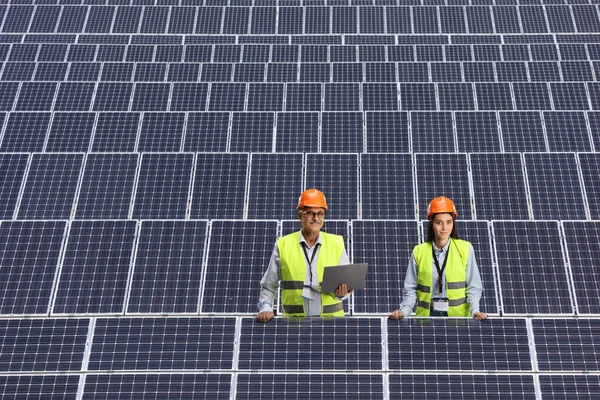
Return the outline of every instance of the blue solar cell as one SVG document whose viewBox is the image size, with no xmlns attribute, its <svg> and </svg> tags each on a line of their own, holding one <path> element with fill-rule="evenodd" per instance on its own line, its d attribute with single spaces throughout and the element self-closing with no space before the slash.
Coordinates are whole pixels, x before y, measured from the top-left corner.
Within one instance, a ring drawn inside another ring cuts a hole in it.
<svg viewBox="0 0 600 400">
<path fill-rule="evenodd" d="M 54 111 L 89 111 L 94 93 L 95 85 L 93 82 L 70 83 L 72 82 L 61 82 L 55 102 L 54 107 Z"/>
<path fill-rule="evenodd" d="M 15 108 L 16 111 L 50 111 L 56 90 L 57 84 L 56 82 L 23 82 L 20 90 L 18 99 Z"/>
<path fill-rule="evenodd" d="M 127 306 L 127 313 L 197 313 L 202 283 L 202 273 L 203 257 L 207 228 L 207 221 L 142 221 L 137 246 L 135 260 L 132 271 L 131 286 Z M 165 359 L 164 353 L 160 358 Z"/>
<path fill-rule="evenodd" d="M 274 131 L 274 114 L 269 112 L 250 112 L 248 113 L 234 113 L 233 115 L 230 145 L 231 151 L 242 152 L 272 152 Z"/>
<path fill-rule="evenodd" d="M 557 33 L 568 33 L 575 32 L 575 27 L 571 16 L 570 7 L 566 5 L 545 5 L 545 14 L 547 18 L 549 26 L 550 32 Z"/>
<path fill-rule="evenodd" d="M 278 13 L 278 27 L 277 34 L 302 34 L 303 18 L 303 7 L 281 7 L 281 2 Z"/>
<path fill-rule="evenodd" d="M 95 111 L 128 111 L 129 109 L 130 100 L 133 90 L 133 83 L 122 82 L 116 83 L 106 83 L 100 82 L 97 86 L 93 109 Z"/>
<path fill-rule="evenodd" d="M 166 33 L 166 26 L 168 22 L 169 8 L 167 7 L 144 7 L 143 17 L 140 26 L 140 34 L 146 34 L 153 33 L 157 34 Z"/>
<path fill-rule="evenodd" d="M 397 46 L 387 46 L 388 56 L 388 61 L 395 62 L 411 62 L 415 61 L 415 51 L 414 46 L 401 45 Z"/>
<path fill-rule="evenodd" d="M 185 153 L 148 153 L 142 155 L 137 189 L 133 211 L 133 218 L 140 219 L 163 218 L 185 218 L 193 164 L 193 154 Z"/>
<path fill-rule="evenodd" d="M 462 82 L 462 73 L 461 64 L 458 62 L 434 62 L 430 63 L 431 73 L 431 78 L 433 82 Z"/>
<path fill-rule="evenodd" d="M 385 11 L 387 26 L 387 34 L 411 34 L 411 7 L 386 7 L 386 13 Z"/>
<path fill-rule="evenodd" d="M 454 131 L 452 119 L 452 114 L 449 112 L 411 112 L 412 148 L 414 152 L 432 153 L 455 152 L 454 135 Z"/>
<path fill-rule="evenodd" d="M 96 323 L 89 363 L 89 370 L 155 370 L 159 369 L 180 370 L 231 369 L 232 364 L 235 324 L 235 318 L 134 318 L 98 319 Z M 207 337 L 215 337 L 219 340 L 206 342 Z M 161 354 L 159 359 L 154 354 Z"/>
<path fill-rule="evenodd" d="M 168 34 L 194 34 L 194 23 L 196 15 L 196 7 L 171 7 L 169 18 L 168 29 Z"/>
<path fill-rule="evenodd" d="M 321 95 L 322 85 L 318 83 L 304 83 L 300 84 L 287 84 L 286 109 L 288 111 L 321 111 L 321 101 L 322 93 Z"/>
<path fill-rule="evenodd" d="M 503 58 L 506 61 L 530 61 L 529 47 L 525 44 L 507 44 L 500 46 L 502 50 Z"/>
<path fill-rule="evenodd" d="M 565 266 L 560 234 L 557 223 L 552 221 L 494 221 L 492 223 L 498 268 L 501 297 L 504 314 L 573 314 L 574 309 L 570 296 L 565 296 L 566 284 L 569 280 Z M 556 298 L 561 298 L 562 302 L 555 302 Z M 546 279 L 539 279 L 542 275 Z"/>
<path fill-rule="evenodd" d="M 13 107 L 13 104 L 19 88 L 19 82 L 0 82 L 0 111 L 11 111 Z"/>
<path fill-rule="evenodd" d="M 241 45 L 215 45 L 213 56 L 213 61 L 223 63 L 238 63 L 241 61 L 242 47 Z"/>
<path fill-rule="evenodd" d="M 585 113 L 581 112 L 549 112 L 547 111 L 543 113 L 547 136 L 549 149 L 551 151 L 591 151 L 591 146 L 587 129 L 587 125 L 585 119 Z"/>
<path fill-rule="evenodd" d="M 81 182 L 81 187 L 77 204 L 76 218 L 87 219 L 123 219 L 128 218 L 136 174 L 138 157 L 135 153 L 127 154 L 107 153 L 96 154 L 92 153 L 87 156 L 85 169 Z"/>
<path fill-rule="evenodd" d="M 262 84 L 258 83 L 250 83 L 248 93 L 248 103 L 247 107 L 248 111 L 283 111 L 284 91 L 284 85 L 279 83 L 266 83 Z"/>
<path fill-rule="evenodd" d="M 208 83 L 175 83 L 173 86 L 170 103 L 170 111 L 204 111 L 206 108 L 206 100 L 208 93 Z"/>
<path fill-rule="evenodd" d="M 435 85 L 426 83 L 400 83 L 400 94 L 401 98 L 400 102 L 402 110 L 436 110 L 436 106 Z"/>
<path fill-rule="evenodd" d="M 211 86 L 211 92 L 208 106 L 210 111 L 243 111 L 244 107 L 246 90 L 246 84 L 242 83 L 213 83 Z"/>
<path fill-rule="evenodd" d="M 110 33 L 111 26 L 114 18 L 116 7 L 110 6 L 91 6 L 87 19 L 85 31 L 87 33 Z"/>
<path fill-rule="evenodd" d="M 201 312 L 206 313 L 233 313 L 250 313 L 256 312 L 256 303 L 259 297 L 260 286 L 258 285 L 268 264 L 278 234 L 277 221 L 241 221 L 213 221 L 211 227 L 210 244 L 207 256 L 205 280 L 201 308 Z M 260 210 L 267 210 L 260 205 Z M 299 194 L 295 193 L 294 198 Z M 244 268 L 239 267 L 244 264 Z"/>
<path fill-rule="evenodd" d="M 58 264 L 66 224 L 62 221 L 14 221 L 4 221 L 0 226 L 0 235 L 3 245 L 0 254 L 0 264 L 2 268 L 0 291 L 3 301 L 0 307 L 1 314 L 47 314 L 51 299 L 52 288 Z M 5 350 L 1 353 L 5 355 L 11 355 Z"/>
<path fill-rule="evenodd" d="M 464 62 L 463 66 L 465 81 L 470 82 L 491 82 L 495 81 L 493 63 L 489 62 Z"/>
<path fill-rule="evenodd" d="M 394 111 L 398 110 L 398 89 L 396 83 L 363 83 L 363 111 L 372 111 L 387 110 Z"/>
<path fill-rule="evenodd" d="M 71 215 L 78 181 L 83 161 L 83 153 L 71 153 L 69 154 L 34 154 L 32 160 L 26 183 L 18 212 L 18 218 L 23 219 L 69 219 Z"/>
<path fill-rule="evenodd" d="M 517 9 L 519 10 L 520 18 L 524 33 L 549 33 L 546 23 L 544 8 L 542 6 L 521 6 Z"/>
<path fill-rule="evenodd" d="M 205 62 L 210 62 L 212 58 L 213 46 L 211 45 L 187 45 L 185 47 L 184 62 L 194 62 L 198 63 Z"/>
<path fill-rule="evenodd" d="M 23 33 L 28 32 L 28 27 L 32 16 L 34 11 L 34 7 L 29 5 L 12 5 L 8 10 L 4 18 L 4 22 L 2 28 L 2 32 L 7 33 Z"/>
<path fill-rule="evenodd" d="M 66 62 L 93 62 L 94 60 L 97 49 L 97 45 L 83 44 L 73 44 L 69 46 Z"/>
<path fill-rule="evenodd" d="M 357 52 L 355 46 L 344 45 L 338 46 L 332 45 L 329 46 L 330 60 L 333 63 L 355 63 L 357 60 Z M 335 64 L 334 65 L 334 79 L 335 77 Z"/>
<path fill-rule="evenodd" d="M 447 371 L 457 369 L 471 371 L 528 371 L 532 368 L 525 320 L 493 319 L 483 323 L 466 320 L 450 320 L 433 318 L 424 323 L 417 319 L 409 319 L 398 322 L 394 321 L 388 323 L 389 364 L 390 369 L 403 370 L 436 370 Z M 401 346 L 406 343 L 410 343 L 412 351 L 402 351 Z M 498 353 L 498 348 L 502 349 L 502 357 Z M 415 358 L 415 354 L 421 355 Z"/>
<path fill-rule="evenodd" d="M 71 63 L 68 75 L 67 80 L 72 81 L 96 81 L 100 75 L 101 65 L 98 63 Z"/>
<path fill-rule="evenodd" d="M 198 151 L 209 152 L 226 150 L 227 141 L 229 126 L 229 113 L 190 113 L 187 119 L 184 150 L 193 152 Z"/>
<path fill-rule="evenodd" d="M 426 6 L 422 7 L 416 7 L 412 8 L 413 29 L 413 33 L 422 34 L 439 34 L 438 29 L 439 25 L 436 7 Z"/>
<path fill-rule="evenodd" d="M 361 154 L 361 191 L 362 217 L 366 219 L 414 219 L 414 208 L 415 200 L 413 192 L 412 159 L 411 154 Z"/>
<path fill-rule="evenodd" d="M 96 375 L 91 374 L 86 377 L 84 393 L 84 398 L 98 400 L 121 399 L 128 398 L 145 399 L 152 396 L 158 395 L 165 400 L 173 400 L 181 397 L 183 393 L 197 399 L 205 399 L 226 400 L 230 398 L 231 375 L 227 374 L 134 374 L 122 375 L 118 374 Z"/>
<path fill-rule="evenodd" d="M 455 114 L 458 145 L 458 152 L 500 152 L 501 148 L 497 122 L 495 112 L 456 112 Z"/>
<path fill-rule="evenodd" d="M 325 88 L 324 111 L 360 111 L 360 84 L 356 83 L 326 83 Z"/>
<path fill-rule="evenodd" d="M 466 24 L 464 11 L 463 7 L 449 6 L 445 7 L 439 7 L 439 14 L 441 30 L 441 33 L 466 33 Z"/>
<path fill-rule="evenodd" d="M 306 63 L 324 63 L 328 62 L 328 47 L 325 45 L 304 45 L 300 47 L 300 58 L 301 62 Z"/>
<path fill-rule="evenodd" d="M 524 174 L 520 155 L 515 153 L 481 153 L 470 155 L 474 193 L 475 211 L 478 219 L 528 219 L 529 215 Z"/>
<path fill-rule="evenodd" d="M 592 110 L 600 110 L 600 83 L 594 82 L 588 82 L 587 85 L 590 97 L 591 107 Z M 598 70 L 598 75 L 600 75 L 600 63 L 598 63 L 596 67 L 597 72 Z"/>
<path fill-rule="evenodd" d="M 561 56 L 561 60 L 565 61 L 568 60 L 587 60 L 588 58 L 586 47 L 585 43 L 559 43 L 558 45 Z"/>
<path fill-rule="evenodd" d="M 416 45 L 416 61 L 444 61 L 443 57 L 443 46 L 437 45 Z"/>
<path fill-rule="evenodd" d="M 473 83 L 438 83 L 437 85 L 440 110 L 475 110 L 475 104 L 473 87 Z"/>
<path fill-rule="evenodd" d="M 33 62 L 10 62 L 4 64 L 4 68 L 2 70 L 2 74 L 1 81 L 27 81 L 33 79 L 36 64 Z"/>
<path fill-rule="evenodd" d="M 134 76 L 134 81 L 156 82 L 156 81 L 160 82 L 165 80 L 165 78 L 167 67 L 167 63 L 137 63 Z"/>
<path fill-rule="evenodd" d="M 250 34 L 276 34 L 277 18 L 277 7 L 254 7 L 252 10 L 252 16 L 250 24 Z"/>
<path fill-rule="evenodd" d="M 178 63 L 169 64 L 167 78 L 168 81 L 185 82 L 197 82 L 199 77 L 200 69 L 200 64 Z"/>
<path fill-rule="evenodd" d="M 500 45 L 494 44 L 473 44 L 473 50 L 474 60 L 479 62 L 490 61 L 502 61 L 501 50 Z M 484 65 L 488 66 L 488 63 L 479 63 L 480 65 Z"/>
<path fill-rule="evenodd" d="M 472 50 L 470 45 L 444 45 L 445 59 L 447 61 L 472 61 Z"/>
<path fill-rule="evenodd" d="M 304 25 L 304 34 L 330 34 L 330 7 L 305 7 L 304 10 L 305 14 L 304 15 L 305 20 Z"/>
<path fill-rule="evenodd" d="M 530 79 L 532 82 L 539 81 L 545 82 L 550 81 L 561 81 L 561 75 L 558 63 L 556 62 L 530 62 L 528 64 Z"/>
<path fill-rule="evenodd" d="M 203 64 L 202 68 L 201 77 L 200 81 L 215 82 L 227 82 L 231 81 L 233 73 L 233 64 L 213 63 L 215 64 Z"/>
<path fill-rule="evenodd" d="M 42 151 L 47 133 L 47 129 L 50 121 L 51 113 L 10 113 L 8 119 L 0 148 L 1 151 L 11 152 L 28 151 L 26 152 Z"/>
<path fill-rule="evenodd" d="M 583 181 L 591 218 L 595 220 L 599 214 L 600 216 L 600 182 L 598 179 L 596 172 L 598 171 L 597 167 L 600 166 L 600 160 L 595 153 L 579 153 L 578 156 L 581 167 Z"/>
<path fill-rule="evenodd" d="M 257 45 L 251 44 L 247 44 L 243 46 L 242 55 L 242 62 L 247 63 L 257 62 L 264 63 L 269 63 L 270 46 L 265 44 L 266 45 L 258 44 Z"/>
<path fill-rule="evenodd" d="M 121 313 L 125 302 L 127 282 L 133 253 L 136 230 L 136 221 L 74 221 L 71 225 L 59 279 L 57 283 L 58 287 L 52 312 L 61 314 L 92 313 Z"/>
<path fill-rule="evenodd" d="M 495 64 L 497 76 L 497 80 L 500 82 L 516 82 L 521 81 L 525 82 L 528 81 L 527 68 L 526 63 L 522 62 L 496 62 Z"/>
<path fill-rule="evenodd" d="M 386 47 L 382 45 L 362 45 L 358 47 L 358 57 L 359 61 L 364 62 L 386 62 Z"/>
<path fill-rule="evenodd" d="M 354 34 L 358 33 L 358 7 L 351 7 L 339 6 L 331 8 L 332 12 L 332 34 Z"/>
<path fill-rule="evenodd" d="M 62 8 L 60 20 L 56 29 L 56 33 L 79 33 L 83 31 L 83 29 L 88 11 L 87 7 L 73 6 L 65 6 Z"/>
<path fill-rule="evenodd" d="M 302 82 L 330 82 L 330 69 L 331 67 L 329 63 L 309 63 L 307 64 L 300 64 L 300 73 L 299 80 Z"/>
<path fill-rule="evenodd" d="M 495 28 L 497 33 L 521 33 L 517 7 L 505 6 L 498 6 L 492 7 L 492 11 L 493 15 Z"/>
<path fill-rule="evenodd" d="M 33 80 L 38 81 L 61 81 L 65 80 L 67 73 L 68 67 L 68 63 L 38 63 Z"/>
<path fill-rule="evenodd" d="M 152 62 L 155 51 L 155 46 L 145 45 L 128 45 L 127 53 L 125 61 L 136 62 Z"/>
<path fill-rule="evenodd" d="M 560 65 L 562 72 L 563 81 L 593 81 L 594 79 L 592 68 L 590 63 L 586 61 L 562 61 Z"/>
<path fill-rule="evenodd" d="M 586 219 L 586 215 L 582 190 L 580 185 L 575 154 L 571 153 L 528 153 L 524 155 L 534 219 L 554 219 L 558 217 L 562 219 Z"/>
<path fill-rule="evenodd" d="M 134 33 L 138 32 L 138 27 L 140 22 L 143 9 L 142 7 L 134 6 L 118 6 L 113 24 L 112 33 Z"/>
<path fill-rule="evenodd" d="M 299 113 L 286 112 L 277 114 L 276 153 L 301 152 L 318 152 L 319 123 L 319 114 L 311 112 Z"/>
<path fill-rule="evenodd" d="M 469 33 L 474 34 L 490 34 L 494 33 L 494 25 L 492 19 L 491 12 L 491 8 L 486 6 L 477 6 L 473 6 L 465 7 Z"/>
<path fill-rule="evenodd" d="M 5 154 L 0 154 L 0 219 L 7 220 L 12 219 L 28 162 L 28 154 L 15 154 L 7 153 Z"/>
<path fill-rule="evenodd" d="M 208 154 L 202 153 L 197 156 L 195 177 L 191 209 L 191 219 L 201 218 L 212 219 L 227 215 L 228 217 L 242 219 L 244 211 L 246 180 L 248 165 L 248 155 L 227 153 L 217 154 Z"/>
<path fill-rule="evenodd" d="M 7 61 L 16 62 L 32 62 L 36 61 L 36 56 L 38 52 L 39 45 L 34 43 L 13 43 L 10 47 L 10 54 L 8 57 Z M 8 46 L 3 53 L 2 60 L 4 61 L 9 51 Z"/>
<path fill-rule="evenodd" d="M 50 131 L 46 142 L 45 151 L 50 152 L 87 152 L 89 147 L 95 120 L 95 113 L 55 113 Z"/>
<path fill-rule="evenodd" d="M 529 112 L 499 112 L 503 144 L 505 152 L 540 152 L 547 151 L 546 142 L 540 113 L 536 111 Z"/>
<path fill-rule="evenodd" d="M 68 371 L 77 370 L 81 368 L 89 325 L 89 319 L 13 319 L 11 320 L 0 320 L 0 328 L 3 351 L 0 357 L 0 364 L 3 371 L 17 372 L 34 371 Z"/>
<path fill-rule="evenodd" d="M 537 319 L 532 321 L 537 360 L 540 371 L 576 371 L 585 372 L 598 371 L 600 367 L 596 353 L 594 349 L 599 345 L 597 332 L 600 327 L 600 320 L 590 319 Z"/>
<path fill-rule="evenodd" d="M 595 8 L 594 5 L 579 4 L 577 5 L 572 5 L 571 10 L 577 30 L 577 32 L 584 33 L 582 32 L 590 33 L 594 33 L 600 31 L 600 20 Z"/>
<path fill-rule="evenodd" d="M 366 124 L 366 131 L 367 151 L 371 153 L 390 152 L 409 152 L 409 146 L 408 116 L 406 112 L 365 112 Z"/>
<path fill-rule="evenodd" d="M 382 366 L 380 319 L 371 318 L 355 319 L 350 318 L 318 319 L 299 321 L 276 319 L 265 325 L 261 325 L 249 318 L 243 318 L 242 323 L 239 362 L 239 369 L 252 369 L 279 370 L 283 369 L 300 370 L 333 370 L 337 369 L 348 370 L 380 370 Z M 271 343 L 272 347 L 269 351 L 264 351 L 264 343 Z M 331 358 L 332 352 L 338 355 Z M 310 347 L 303 344 L 310 343 Z"/>
<path fill-rule="evenodd" d="M 600 378 L 596 375 L 571 375 L 562 374 L 558 375 L 540 375 L 539 378 L 541 392 L 545 399 L 560 400 L 565 400 L 572 399 L 574 395 L 579 399 L 592 400 L 596 395 L 600 386 Z"/>
<path fill-rule="evenodd" d="M 292 63 L 297 63 L 299 60 L 299 52 L 300 46 L 294 45 L 273 45 L 272 48 L 271 61 L 275 63 L 285 63 L 283 62 Z"/>
<path fill-rule="evenodd" d="M 102 70 L 102 75 L 100 80 L 105 81 L 131 81 L 134 69 L 134 63 L 104 63 Z"/>
<path fill-rule="evenodd" d="M 303 156 L 299 154 L 291 154 L 253 154 L 251 159 L 248 207 L 248 219 L 255 219 L 263 218 L 272 219 L 294 218 L 296 214 L 296 198 L 302 190 L 302 176 Z M 277 191 L 269 190 L 274 186 L 278 187 Z"/>
<path fill-rule="evenodd" d="M 557 48 L 555 44 L 530 44 L 530 49 L 533 61 L 559 61 L 559 56 Z"/>
<path fill-rule="evenodd" d="M 359 25 L 361 34 L 381 34 L 385 33 L 385 13 L 383 7 L 372 7 L 367 6 L 363 7 L 357 8 L 359 12 Z"/>
<path fill-rule="evenodd" d="M 334 82 L 363 82 L 363 63 L 332 63 L 333 72 L 332 74 L 332 78 Z"/>
<path fill-rule="evenodd" d="M 51 6 L 46 6 L 41 4 L 36 7 L 34 16 L 31 21 L 31 24 L 28 29 L 24 29 L 25 32 L 34 33 L 32 32 L 43 33 L 54 33 L 61 11 L 61 7 Z M 11 11 L 13 8 L 11 6 Z"/>
<path fill-rule="evenodd" d="M 196 24 L 196 34 L 217 34 L 221 33 L 221 27 L 223 19 L 224 9 L 223 7 L 212 7 L 207 4 L 207 7 L 198 7 L 198 12 Z"/>
<path fill-rule="evenodd" d="M 123 152 L 130 151 L 134 151 L 137 135 L 140 114 L 136 113 L 99 113 L 92 146 L 92 151 L 96 152 L 107 151 Z"/>
<path fill-rule="evenodd" d="M 429 82 L 428 63 L 398 63 L 398 82 Z M 390 78 L 394 78 L 394 75 L 390 75 Z M 394 81 L 395 79 L 390 80 Z"/>
<path fill-rule="evenodd" d="M 284 63 L 268 63 L 267 66 L 267 82 L 296 82 L 298 75 L 298 64 Z"/>
<path fill-rule="evenodd" d="M 250 14 L 250 7 L 226 7 L 224 12 L 223 25 L 223 34 L 249 34 L 248 30 Z"/>
<path fill-rule="evenodd" d="M 354 152 L 363 152 L 363 114 L 359 112 L 324 112 L 322 115 L 322 127 L 321 150 L 323 152 L 339 153 Z"/>
<path fill-rule="evenodd" d="M 542 82 L 534 83 L 513 83 L 514 99 L 517 110 L 549 110 L 552 108 L 549 94 L 549 88 L 547 84 Z"/>
<path fill-rule="evenodd" d="M 144 113 L 139 136 L 137 152 L 179 152 L 182 146 L 185 117 L 185 113 L 168 112 L 170 113 Z"/>
<path fill-rule="evenodd" d="M 23 398 L 46 398 L 50 399 L 67 398 L 76 398 L 80 377 L 77 375 L 42 375 L 36 376 L 14 375 L 0 377 L 0 396 L 6 398 L 20 399 Z"/>
<path fill-rule="evenodd" d="M 131 106 L 131 111 L 166 111 L 168 106 L 169 94 L 171 85 L 168 83 L 136 83 Z"/>
</svg>

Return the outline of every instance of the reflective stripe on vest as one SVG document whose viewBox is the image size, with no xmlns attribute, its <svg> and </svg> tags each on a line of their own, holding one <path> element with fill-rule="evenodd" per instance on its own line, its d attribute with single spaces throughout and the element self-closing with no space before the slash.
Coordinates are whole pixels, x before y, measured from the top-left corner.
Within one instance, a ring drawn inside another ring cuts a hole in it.
<svg viewBox="0 0 600 400">
<path fill-rule="evenodd" d="M 281 278 L 281 302 L 284 316 L 305 316 L 304 303 L 302 291 L 306 277 L 306 260 L 300 242 L 300 232 L 296 232 L 280 238 L 277 243 L 280 258 Z M 323 272 L 325 267 L 338 265 L 345 245 L 341 236 L 320 232 L 321 244 L 317 258 L 317 270 L 318 282 L 322 283 Z M 321 316 L 344 316 L 343 303 L 335 297 L 334 293 L 321 293 Z"/>
<path fill-rule="evenodd" d="M 446 294 L 449 300 L 448 316 L 469 316 L 470 308 L 466 298 L 466 265 L 471 244 L 467 241 L 456 239 L 451 239 L 445 273 L 446 279 Z M 417 289 L 417 303 L 416 316 L 429 316 L 431 304 L 432 267 L 433 263 L 432 252 L 432 245 L 429 241 L 419 245 L 414 248 L 413 254 L 417 263 L 417 274 L 418 278 Z"/>
</svg>

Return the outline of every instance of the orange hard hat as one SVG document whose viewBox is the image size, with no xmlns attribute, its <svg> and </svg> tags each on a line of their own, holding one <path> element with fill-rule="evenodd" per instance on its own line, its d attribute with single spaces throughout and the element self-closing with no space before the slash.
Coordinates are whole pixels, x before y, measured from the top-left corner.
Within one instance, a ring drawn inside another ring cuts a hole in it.
<svg viewBox="0 0 600 400">
<path fill-rule="evenodd" d="M 326 212 L 328 208 L 326 201 L 325 195 L 320 191 L 314 188 L 313 189 L 309 189 L 303 192 L 299 197 L 297 209 L 301 210 L 306 207 L 316 207 L 323 208 Z"/>
<path fill-rule="evenodd" d="M 452 200 L 444 196 L 440 196 L 433 199 L 429 204 L 426 218 L 429 219 L 435 214 L 440 213 L 451 213 L 455 220 L 458 216 L 455 206 Z"/>
</svg>

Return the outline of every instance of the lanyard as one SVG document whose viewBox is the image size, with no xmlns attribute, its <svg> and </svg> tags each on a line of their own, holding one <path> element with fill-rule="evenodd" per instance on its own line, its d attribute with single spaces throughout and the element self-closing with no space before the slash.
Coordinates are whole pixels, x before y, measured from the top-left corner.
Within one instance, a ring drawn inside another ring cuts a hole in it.
<svg viewBox="0 0 600 400">
<path fill-rule="evenodd" d="M 313 281 L 312 264 L 320 247 L 320 243 L 317 243 L 315 248 L 313 251 L 311 258 L 309 259 L 308 255 L 307 250 L 308 245 L 304 242 L 301 242 L 306 261 L 309 265 L 310 279 L 310 284 L 311 286 Z"/>
<path fill-rule="evenodd" d="M 440 296 L 443 292 L 442 277 L 446 267 L 446 264 L 448 260 L 449 256 L 450 247 L 449 245 L 448 250 L 442 266 L 441 269 L 432 244 L 432 254 L 439 277 L 438 286 L 439 284 L 439 289 L 438 293 Z"/>
</svg>

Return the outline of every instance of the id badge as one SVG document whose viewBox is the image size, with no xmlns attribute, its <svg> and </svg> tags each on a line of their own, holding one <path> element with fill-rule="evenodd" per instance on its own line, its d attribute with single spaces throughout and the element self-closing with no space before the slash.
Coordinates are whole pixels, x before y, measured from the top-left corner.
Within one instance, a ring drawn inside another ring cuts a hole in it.
<svg viewBox="0 0 600 400">
<path fill-rule="evenodd" d="M 449 306 L 448 299 L 444 298 L 434 298 L 433 300 L 432 298 L 433 304 L 433 309 L 437 311 L 443 311 L 447 312 Z"/>
</svg>

